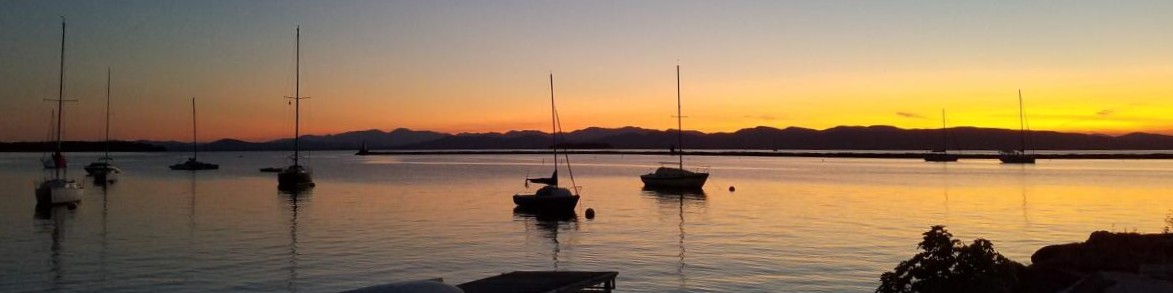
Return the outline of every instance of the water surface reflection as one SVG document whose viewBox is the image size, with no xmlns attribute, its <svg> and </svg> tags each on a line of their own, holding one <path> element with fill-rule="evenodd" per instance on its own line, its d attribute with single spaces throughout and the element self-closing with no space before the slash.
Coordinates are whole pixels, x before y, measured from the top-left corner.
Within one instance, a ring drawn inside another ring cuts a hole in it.
<svg viewBox="0 0 1173 293">
<path fill-rule="evenodd" d="M 552 245 L 552 270 L 556 271 L 560 269 L 560 264 L 559 255 L 562 249 L 562 244 L 559 238 L 559 234 L 560 230 L 573 233 L 579 229 L 579 223 L 576 211 L 554 212 L 536 212 L 519 208 L 515 208 L 513 212 L 515 220 L 525 222 L 526 231 L 527 235 L 532 233 L 537 234 L 543 238 L 549 239 Z"/>
<path fill-rule="evenodd" d="M 703 209 L 705 206 L 706 195 L 703 189 L 674 189 L 654 188 L 644 187 L 642 190 L 644 196 L 654 198 L 659 205 L 661 211 L 675 209 L 678 220 L 678 246 L 679 250 L 678 257 L 679 261 L 676 271 L 678 278 L 678 284 L 680 289 L 684 290 L 688 288 L 688 280 L 686 270 L 686 253 L 685 240 L 687 234 L 685 228 L 686 219 L 685 214 L 686 206 L 690 209 Z"/>
<path fill-rule="evenodd" d="M 288 278 L 286 284 L 286 290 L 289 292 L 298 292 L 296 284 L 298 280 L 298 258 L 300 254 L 298 252 L 298 223 L 299 209 L 305 209 L 309 202 L 312 192 L 312 187 L 306 187 L 304 188 L 280 189 L 278 191 L 279 198 L 288 206 L 289 217 L 289 237 L 288 268 Z"/>
</svg>

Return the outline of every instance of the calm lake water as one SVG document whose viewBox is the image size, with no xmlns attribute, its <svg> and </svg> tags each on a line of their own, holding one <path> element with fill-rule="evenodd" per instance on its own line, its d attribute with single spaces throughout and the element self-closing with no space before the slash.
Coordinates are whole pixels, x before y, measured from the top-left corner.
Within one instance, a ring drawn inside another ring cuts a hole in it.
<svg viewBox="0 0 1173 293">
<path fill-rule="evenodd" d="M 441 277 L 452 285 L 515 270 L 619 270 L 618 288 L 621 292 L 708 291 L 872 292 L 880 274 L 916 253 L 916 244 L 930 225 L 942 224 L 966 243 L 978 237 L 992 240 L 999 251 L 1017 261 L 1028 263 L 1030 254 L 1043 245 L 1082 241 L 1095 230 L 1159 232 L 1173 204 L 1173 160 L 1041 160 L 1034 166 L 1001 165 L 994 160 L 973 160 L 944 164 L 908 160 L 720 157 L 689 157 L 687 164 L 711 166 L 712 176 L 703 194 L 664 194 L 641 190 L 639 176 L 671 157 L 638 155 L 571 155 L 576 184 L 582 187 L 578 216 L 562 222 L 514 214 L 510 195 L 524 190 L 523 178 L 549 175 L 547 155 L 350 156 L 350 152 L 314 152 L 310 161 L 319 187 L 297 196 L 277 192 L 275 174 L 257 172 L 258 167 L 281 166 L 287 153 L 278 152 L 202 153 L 201 160 L 221 164 L 221 171 L 168 171 L 167 165 L 182 161 L 186 153 L 118 154 L 116 163 L 125 170 L 120 181 L 104 189 L 89 184 L 82 204 L 73 210 L 62 207 L 37 215 L 33 193 L 36 180 L 44 175 L 35 154 L 0 154 L 0 264 L 0 291 L 279 291 L 330 292 L 396 281 Z M 71 176 L 83 175 L 81 168 L 98 154 L 71 154 Z M 597 210 L 595 220 L 583 217 L 586 206 Z"/>
</svg>

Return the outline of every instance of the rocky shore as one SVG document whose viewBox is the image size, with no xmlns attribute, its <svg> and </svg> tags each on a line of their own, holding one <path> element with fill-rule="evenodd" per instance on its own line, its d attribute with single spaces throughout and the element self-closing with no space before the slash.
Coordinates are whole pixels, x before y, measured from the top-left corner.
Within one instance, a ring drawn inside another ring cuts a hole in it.
<svg viewBox="0 0 1173 293">
<path fill-rule="evenodd" d="M 1019 273 L 1020 282 L 1019 292 L 1068 292 L 1075 293 L 1098 292 L 1173 292 L 1173 234 L 1154 234 L 1114 233 L 1103 231 L 1098 231 L 1091 234 L 1086 242 L 1046 246 L 1035 252 L 1031 258 L 1032 264 Z"/>
<path fill-rule="evenodd" d="M 958 240 L 942 226 L 938 225 L 924 233 L 923 241 L 917 246 L 921 251 L 908 260 L 900 263 L 891 271 L 882 274 L 876 293 L 948 292 L 1049 293 L 1059 292 L 1076 293 L 1173 292 L 1173 233 L 1152 234 L 1093 232 L 1085 242 L 1046 246 L 1036 251 L 1031 257 L 1032 265 L 1026 266 L 1008 259 L 997 252 L 990 241 L 978 238 L 969 245 Z"/>
</svg>

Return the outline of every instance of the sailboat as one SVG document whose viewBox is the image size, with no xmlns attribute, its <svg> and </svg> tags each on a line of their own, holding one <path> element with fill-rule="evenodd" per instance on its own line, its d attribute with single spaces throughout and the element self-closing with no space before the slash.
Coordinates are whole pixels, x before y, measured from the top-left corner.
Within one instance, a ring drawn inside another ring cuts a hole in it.
<svg viewBox="0 0 1173 293">
<path fill-rule="evenodd" d="M 1023 112 L 1023 102 L 1021 90 L 1018 91 L 1020 114 L 1020 148 L 1016 150 L 1003 150 L 999 152 L 999 158 L 1002 163 L 1007 164 L 1034 164 L 1036 159 L 1034 154 L 1026 154 L 1026 142 L 1025 119 Z"/>
<path fill-rule="evenodd" d="M 709 175 L 707 172 L 686 170 L 683 164 L 682 127 L 680 83 L 680 68 L 677 64 L 676 69 L 677 93 L 677 107 L 678 112 L 676 116 L 678 122 L 677 133 L 678 140 L 675 149 L 678 156 L 677 168 L 662 166 L 658 168 L 652 173 L 641 175 L 640 178 L 643 182 L 645 187 L 652 188 L 695 189 L 702 189 Z"/>
<path fill-rule="evenodd" d="M 957 154 L 948 154 L 948 129 L 946 125 L 945 110 L 942 108 L 942 144 L 940 149 L 933 150 L 925 156 L 924 160 L 927 162 L 956 162 L 958 158 Z"/>
<path fill-rule="evenodd" d="M 577 193 L 577 187 L 574 192 L 558 185 L 558 150 L 557 142 L 558 128 L 557 117 L 554 100 L 553 77 L 551 73 L 550 78 L 552 130 L 552 143 L 551 147 L 554 160 L 554 171 L 550 178 L 526 178 L 527 187 L 529 182 L 546 185 L 531 194 L 518 193 L 513 196 L 513 200 L 519 210 L 540 213 L 554 213 L 565 212 L 574 210 L 580 197 Z M 573 185 L 573 173 L 570 168 L 567 155 L 566 161 Z"/>
<path fill-rule="evenodd" d="M 117 174 L 122 171 L 111 163 L 112 159 L 109 154 L 110 148 L 109 146 L 110 142 L 109 134 L 110 120 L 110 93 L 111 77 L 110 70 L 108 69 L 106 114 L 105 129 L 105 151 L 103 157 L 99 158 L 97 162 L 91 163 L 84 168 L 88 175 L 93 176 L 96 182 L 112 182 L 117 180 Z"/>
<path fill-rule="evenodd" d="M 313 187 L 315 184 L 312 179 L 312 171 L 299 164 L 299 144 L 300 100 L 310 98 L 300 96 L 299 88 L 300 84 L 300 28 L 298 27 L 296 31 L 295 46 L 296 63 L 295 68 L 295 96 L 286 98 L 294 99 L 295 107 L 295 120 L 294 151 L 292 156 L 293 164 L 278 172 L 278 189 L 295 189 Z"/>
<path fill-rule="evenodd" d="M 215 170 L 220 167 L 216 164 L 207 163 L 198 161 L 198 153 L 196 119 L 195 99 L 193 96 L 192 101 L 193 135 L 192 142 L 192 156 L 188 158 L 185 162 L 176 164 L 170 166 L 170 169 L 175 170 L 186 170 L 190 171 L 203 170 Z"/>
<path fill-rule="evenodd" d="M 54 177 L 43 181 L 39 184 L 35 191 L 38 206 L 48 206 L 60 204 L 74 205 L 81 200 L 84 189 L 82 185 L 75 180 L 67 178 L 67 165 L 66 160 L 62 153 L 62 130 L 63 107 L 65 100 L 63 95 L 64 87 L 64 69 L 65 35 L 66 22 L 62 18 L 62 39 L 59 82 L 59 95 L 57 99 L 47 99 L 47 101 L 57 101 L 57 107 L 56 132 L 55 130 L 56 146 L 52 158 L 54 165 Z"/>
</svg>

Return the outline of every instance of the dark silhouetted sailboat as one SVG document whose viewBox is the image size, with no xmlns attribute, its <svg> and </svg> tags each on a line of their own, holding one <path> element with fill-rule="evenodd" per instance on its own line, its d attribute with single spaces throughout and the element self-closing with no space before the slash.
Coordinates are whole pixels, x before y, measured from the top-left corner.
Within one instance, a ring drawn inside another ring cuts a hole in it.
<svg viewBox="0 0 1173 293">
<path fill-rule="evenodd" d="M 292 158 L 292 164 L 278 173 L 278 189 L 298 189 L 316 186 L 312 179 L 312 171 L 299 164 L 299 141 L 300 103 L 300 99 L 307 99 L 310 97 L 301 97 L 299 92 L 300 74 L 300 28 L 298 27 L 296 31 L 295 44 L 295 64 L 295 95 L 292 97 L 286 97 L 293 100 L 295 105 L 295 118 L 294 151 Z"/>
<path fill-rule="evenodd" d="M 924 160 L 928 162 L 954 162 L 958 160 L 958 155 L 948 153 L 948 130 L 946 125 L 945 110 L 942 108 L 942 144 L 940 149 L 934 149 L 925 156 Z"/>
<path fill-rule="evenodd" d="M 207 163 L 198 161 L 197 127 L 196 126 L 196 114 L 195 99 L 193 96 L 192 101 L 193 135 L 192 142 L 192 156 L 188 158 L 185 162 L 176 164 L 170 166 L 170 169 L 175 170 L 185 170 L 189 171 L 206 170 L 215 170 L 220 167 L 216 164 Z"/>
<path fill-rule="evenodd" d="M 110 141 L 109 135 L 110 131 L 110 103 L 111 97 L 110 93 L 111 83 L 111 77 L 110 70 L 108 69 L 107 92 L 106 114 L 105 121 L 105 150 L 104 155 L 95 162 L 91 163 L 84 168 L 89 175 L 94 177 L 95 182 L 103 183 L 117 181 L 117 175 L 122 171 L 111 163 L 113 158 L 109 154 L 110 149 L 109 145 Z"/>
<path fill-rule="evenodd" d="M 1023 112 L 1023 102 L 1021 90 L 1018 91 L 1020 114 L 1020 148 L 1016 150 L 1003 150 L 999 152 L 999 158 L 1002 163 L 1007 164 L 1034 164 L 1036 160 L 1035 155 L 1026 153 L 1026 141 L 1025 118 Z"/>
<path fill-rule="evenodd" d="M 652 173 L 641 175 L 640 177 L 645 187 L 652 188 L 693 189 L 702 189 L 710 173 L 705 172 L 685 170 L 683 163 L 682 126 L 680 80 L 680 68 L 678 64 L 676 70 L 677 92 L 677 100 L 678 112 L 676 116 L 678 120 L 678 141 L 675 149 L 678 156 L 678 166 L 675 168 L 663 166 L 659 167 Z"/>
<path fill-rule="evenodd" d="M 545 185 L 532 194 L 514 194 L 513 200 L 518 210 L 535 213 L 563 213 L 574 210 L 580 197 L 577 193 L 577 186 L 574 192 L 558 185 L 558 150 L 557 138 L 559 130 L 554 99 L 553 78 L 551 73 L 550 78 L 551 104 L 552 132 L 552 143 L 551 147 L 554 160 L 554 171 L 550 178 L 527 178 L 527 187 L 529 182 Z M 567 168 L 571 177 L 573 187 L 573 173 L 570 168 L 569 157 L 565 156 Z"/>
<path fill-rule="evenodd" d="M 48 178 L 39 183 L 35 191 L 37 206 L 46 206 L 62 204 L 73 205 L 80 202 L 85 188 L 76 180 L 67 178 L 67 163 L 62 151 L 62 130 L 63 106 L 65 101 L 63 93 L 64 89 L 64 69 L 65 35 L 66 23 L 62 17 L 62 36 L 59 81 L 59 95 L 57 99 L 46 99 L 46 101 L 57 101 L 57 109 L 55 138 L 56 144 L 52 157 L 54 174 L 53 178 Z"/>
</svg>

